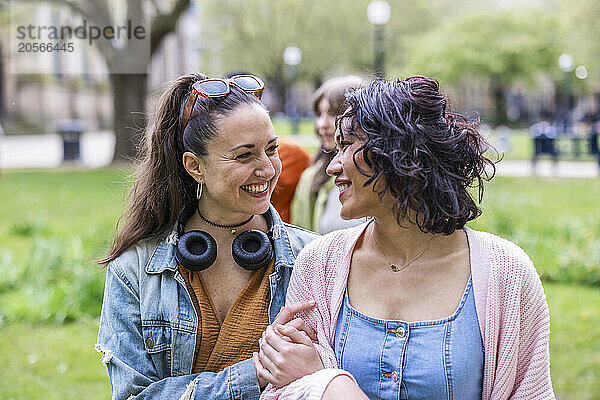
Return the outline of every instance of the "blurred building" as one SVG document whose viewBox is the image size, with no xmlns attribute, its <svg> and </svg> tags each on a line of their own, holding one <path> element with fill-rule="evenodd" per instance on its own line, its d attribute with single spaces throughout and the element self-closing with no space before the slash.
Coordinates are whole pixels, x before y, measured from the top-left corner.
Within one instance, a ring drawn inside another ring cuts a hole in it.
<svg viewBox="0 0 600 400">
<path fill-rule="evenodd" d="M 80 46 L 75 53 L 55 52 L 20 53 L 16 56 L 9 43 L 0 43 L 0 115 L 8 133 L 22 134 L 54 132 L 58 123 L 63 120 L 76 119 L 83 120 L 87 130 L 100 130 L 111 129 L 112 113 L 111 86 L 105 61 L 94 46 Z M 152 101 L 154 89 L 160 87 L 164 82 L 196 69 L 201 49 L 199 47 L 200 25 L 196 22 L 201 8 L 193 1 L 192 6 L 183 14 L 174 32 L 167 36 L 162 43 L 161 48 L 156 51 L 148 67 L 148 101 Z M 33 19 L 38 26 L 67 26 L 74 21 L 80 24 L 81 18 L 68 7 L 48 3 L 38 6 Z"/>
<path fill-rule="evenodd" d="M 83 119 L 88 129 L 110 129 L 112 118 L 112 94 L 106 66 L 102 56 L 91 46 L 73 55 L 62 53 L 22 53 L 15 57 L 9 43 L 0 41 L 0 115 L 6 131 L 10 133 L 31 133 L 54 132 L 58 121 L 69 119 Z M 196 0 L 181 18 L 174 32 L 164 39 L 160 48 L 153 57 L 148 67 L 148 100 L 151 104 L 156 98 L 156 90 L 166 82 L 190 71 L 209 71 L 215 74 L 232 72 L 224 69 L 221 37 L 224 26 L 217 23 L 199 23 L 204 20 L 202 1 Z M 530 126 L 544 116 L 566 114 L 563 110 L 564 91 L 551 76 L 541 74 L 533 82 L 513 84 L 505 88 L 506 123 L 517 126 Z M 495 105 L 488 81 L 477 79 L 466 79 L 459 85 L 443 88 L 452 100 L 451 107 L 460 112 L 466 111 L 476 118 L 478 113 L 483 122 L 490 122 Z M 600 86 L 589 84 L 585 90 L 573 79 L 566 118 L 571 125 L 596 118 L 600 113 Z M 39 25 L 67 25 L 72 21 L 81 21 L 69 7 L 47 4 L 36 8 L 35 22 Z M 316 82 L 297 81 L 290 91 L 301 117 L 310 117 L 312 93 Z M 263 100 L 276 116 L 284 110 L 284 101 L 277 96 L 276 82 L 266 82 L 267 86 Z M 499 7 L 511 6 L 514 0 L 498 2 Z M 0 12 L 6 12 L 8 6 L 0 4 Z"/>
</svg>

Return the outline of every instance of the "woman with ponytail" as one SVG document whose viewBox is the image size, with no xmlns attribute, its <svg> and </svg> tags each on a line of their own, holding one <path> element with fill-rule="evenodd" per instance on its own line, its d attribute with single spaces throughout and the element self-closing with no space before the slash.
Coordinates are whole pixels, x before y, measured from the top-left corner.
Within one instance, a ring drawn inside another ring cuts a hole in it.
<svg viewBox="0 0 600 400">
<path fill-rule="evenodd" d="M 187 399 L 257 399 L 267 382 L 258 378 L 252 359 L 261 334 L 271 322 L 290 323 L 306 336 L 315 335 L 300 319 L 292 319 L 296 311 L 313 306 L 310 302 L 279 312 L 282 307 L 295 258 L 302 247 L 316 237 L 313 233 L 284 223 L 269 202 L 281 170 L 277 149 L 277 140 L 267 110 L 259 100 L 264 86 L 259 77 L 241 74 L 228 79 L 209 79 L 200 73 L 182 76 L 165 89 L 140 148 L 140 161 L 132 178 L 126 208 L 107 256 L 99 262 L 107 266 L 105 291 L 96 348 L 108 369 L 113 399 L 146 398 Z M 317 351 L 311 345 L 306 353 L 319 363 Z M 300 368 L 297 377 L 307 373 Z"/>
</svg>

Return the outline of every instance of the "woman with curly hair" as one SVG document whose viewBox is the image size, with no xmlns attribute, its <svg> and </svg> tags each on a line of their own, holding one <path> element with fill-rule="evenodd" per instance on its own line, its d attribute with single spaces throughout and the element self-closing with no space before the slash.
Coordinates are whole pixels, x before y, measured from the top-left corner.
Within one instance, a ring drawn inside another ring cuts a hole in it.
<svg viewBox="0 0 600 400">
<path fill-rule="evenodd" d="M 436 80 L 417 76 L 402 80 L 380 81 L 346 94 L 348 108 L 337 122 L 336 140 L 337 153 L 327 169 L 339 190 L 342 218 L 372 217 L 362 225 L 328 234 L 305 247 L 296 261 L 286 299 L 288 306 L 307 299 L 315 299 L 316 308 L 299 313 L 306 323 L 317 331 L 317 346 L 324 368 L 291 383 L 290 375 L 297 365 L 313 365 L 310 339 L 290 326 L 273 324 L 267 328 L 260 341 L 261 352 L 253 357 L 259 376 L 273 384 L 263 393 L 263 398 L 313 398 L 430 399 L 554 399 L 549 370 L 549 313 L 540 279 L 529 257 L 516 245 L 497 236 L 467 228 L 465 224 L 482 213 L 470 190 L 476 187 L 480 203 L 483 192 L 482 182 L 492 178 L 495 164 L 484 155 L 488 146 L 471 121 L 450 112 Z"/>
</svg>

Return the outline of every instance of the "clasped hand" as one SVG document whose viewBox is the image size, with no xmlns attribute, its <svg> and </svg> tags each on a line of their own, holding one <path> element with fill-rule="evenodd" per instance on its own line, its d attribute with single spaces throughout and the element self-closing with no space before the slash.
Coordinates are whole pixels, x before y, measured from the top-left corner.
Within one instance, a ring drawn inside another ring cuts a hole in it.
<svg viewBox="0 0 600 400">
<path fill-rule="evenodd" d="M 277 387 L 285 386 L 293 381 L 324 368 L 322 362 L 313 342 L 317 340 L 315 332 L 300 318 L 293 318 L 296 313 L 313 308 L 315 304 L 312 300 L 283 307 L 280 311 L 272 324 L 268 326 L 259 342 L 260 352 L 252 354 L 254 363 L 261 388 L 270 383 Z"/>
</svg>

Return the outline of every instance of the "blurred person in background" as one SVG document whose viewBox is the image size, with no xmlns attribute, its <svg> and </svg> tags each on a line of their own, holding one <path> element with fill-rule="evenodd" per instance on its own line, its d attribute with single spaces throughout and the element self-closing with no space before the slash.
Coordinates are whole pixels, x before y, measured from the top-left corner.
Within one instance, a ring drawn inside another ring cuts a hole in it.
<svg viewBox="0 0 600 400">
<path fill-rule="evenodd" d="M 341 204 L 338 198 L 338 193 L 334 183 L 334 178 L 326 175 L 326 168 L 335 155 L 334 135 L 335 131 L 335 118 L 343 111 L 342 107 L 345 101 L 345 93 L 348 89 L 362 87 L 365 79 L 355 75 L 349 75 L 330 79 L 323 83 L 315 92 L 313 98 L 313 108 L 315 115 L 315 131 L 320 141 L 320 145 L 312 165 L 304 171 L 295 192 L 291 208 L 291 216 L 293 224 L 324 234 L 339 229 L 355 226 L 363 221 L 345 220 L 340 217 Z"/>
<path fill-rule="evenodd" d="M 558 130 L 549 120 L 549 118 L 542 117 L 540 121 L 532 125 L 529 130 L 531 136 L 533 141 L 533 152 L 531 161 L 532 167 L 532 173 L 536 173 L 537 160 L 541 154 L 547 154 L 551 156 L 553 164 L 553 172 L 556 176 L 558 172 L 558 161 L 559 153 L 555 141 L 558 136 Z"/>
<path fill-rule="evenodd" d="M 251 355 L 258 350 L 258 340 L 269 323 L 289 321 L 296 310 L 276 316 L 283 304 L 295 257 L 304 245 L 317 237 L 313 233 L 284 223 L 269 202 L 282 168 L 277 152 L 278 142 L 266 107 L 259 100 L 264 86 L 260 78 L 251 75 L 235 76 L 228 79 L 208 79 L 204 74 L 189 74 L 181 77 L 166 88 L 140 147 L 141 159 L 133 176 L 122 226 L 116 233 L 107 255 L 100 263 L 107 265 L 105 289 L 96 348 L 108 369 L 113 399 L 145 398 L 168 399 L 257 399 L 266 381 L 258 379 Z M 312 334 L 299 318 L 289 323 Z M 308 373 L 300 367 L 297 378 Z M 310 301 L 297 309 L 311 306 Z"/>
<path fill-rule="evenodd" d="M 590 154 L 596 155 L 598 163 L 598 171 L 600 174 L 600 151 L 598 139 L 600 135 L 600 115 L 595 118 L 595 121 L 591 124 L 589 136 L 589 150 Z"/>
<path fill-rule="evenodd" d="M 315 365 L 312 341 L 303 333 L 285 325 L 270 325 L 261 338 L 260 353 L 253 358 L 259 375 L 270 382 L 261 398 L 300 399 L 455 399 L 468 400 L 511 399 L 555 399 L 550 376 L 549 343 L 549 311 L 541 281 L 531 260 L 519 246 L 495 235 L 467 228 L 464 224 L 480 216 L 484 181 L 492 179 L 495 164 L 485 156 L 489 146 L 477 130 L 477 124 L 449 111 L 435 79 L 416 76 L 401 80 L 379 81 L 347 94 L 348 108 L 339 119 L 335 138 L 337 153 L 326 169 L 339 188 L 343 218 L 371 218 L 359 226 L 337 231 L 309 243 L 298 256 L 287 293 L 286 307 L 313 298 L 317 307 L 301 312 L 302 319 L 317 331 L 319 353 L 324 367 L 296 381 L 289 378 L 299 366 Z"/>
</svg>

